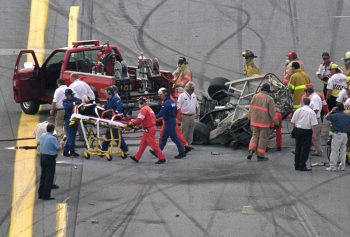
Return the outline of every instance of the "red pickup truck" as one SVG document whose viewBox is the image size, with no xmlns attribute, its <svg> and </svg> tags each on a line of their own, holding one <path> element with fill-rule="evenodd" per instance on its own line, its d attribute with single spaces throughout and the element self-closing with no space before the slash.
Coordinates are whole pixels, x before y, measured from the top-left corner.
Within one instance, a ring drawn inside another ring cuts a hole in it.
<svg viewBox="0 0 350 237">
<path fill-rule="evenodd" d="M 108 43 L 101 45 L 99 40 L 91 40 L 87 41 L 80 41 L 74 42 L 72 47 L 59 48 L 53 51 L 40 68 L 34 50 L 23 50 L 19 53 L 14 70 L 13 81 L 13 90 L 15 102 L 20 103 L 23 112 L 30 114 L 34 114 L 38 112 L 40 104 L 47 104 L 52 102 L 54 92 L 56 88 L 56 82 L 58 78 L 63 78 L 68 86 L 70 83 L 70 75 L 75 72 L 79 73 L 80 79 L 90 85 L 96 96 L 102 102 L 106 100 L 106 88 L 115 85 L 118 87 L 120 96 L 124 103 L 124 107 L 129 111 L 137 107 L 136 99 L 140 96 L 147 96 L 152 107 L 157 110 L 160 105 L 160 100 L 157 94 L 158 88 L 165 87 L 172 91 L 173 85 L 173 76 L 171 72 L 159 70 L 159 65 L 156 59 L 153 60 L 145 58 L 141 53 L 138 66 L 127 66 L 117 46 Z"/>
</svg>

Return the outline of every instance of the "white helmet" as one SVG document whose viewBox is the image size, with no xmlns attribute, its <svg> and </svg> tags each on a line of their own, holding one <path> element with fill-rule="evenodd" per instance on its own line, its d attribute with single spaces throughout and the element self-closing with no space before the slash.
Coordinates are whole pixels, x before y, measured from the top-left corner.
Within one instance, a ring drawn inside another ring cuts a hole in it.
<svg viewBox="0 0 350 237">
<path fill-rule="evenodd" d="M 347 51 L 344 56 L 344 60 L 350 59 L 350 51 Z"/>
<path fill-rule="evenodd" d="M 158 90 L 158 95 L 164 94 L 163 93 L 163 91 L 167 89 L 163 87 Z"/>
</svg>

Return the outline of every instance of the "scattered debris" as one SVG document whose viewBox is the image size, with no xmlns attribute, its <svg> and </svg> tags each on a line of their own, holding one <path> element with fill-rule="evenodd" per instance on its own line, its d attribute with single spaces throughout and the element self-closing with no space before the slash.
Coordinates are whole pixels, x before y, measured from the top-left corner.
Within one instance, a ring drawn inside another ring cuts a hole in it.
<svg viewBox="0 0 350 237">
<path fill-rule="evenodd" d="M 242 211 L 243 214 L 251 214 L 253 211 L 253 207 L 251 206 L 243 206 Z"/>
<path fill-rule="evenodd" d="M 100 223 L 96 220 L 93 220 L 92 219 L 91 224 L 97 224 Z"/>
</svg>

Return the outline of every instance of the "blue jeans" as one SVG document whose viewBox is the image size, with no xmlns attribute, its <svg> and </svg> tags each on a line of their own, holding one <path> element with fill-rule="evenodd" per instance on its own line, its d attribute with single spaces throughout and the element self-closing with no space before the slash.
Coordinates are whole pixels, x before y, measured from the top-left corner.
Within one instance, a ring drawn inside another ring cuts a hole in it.
<svg viewBox="0 0 350 237">
<path fill-rule="evenodd" d="M 64 122 L 65 129 L 67 137 L 67 141 L 64 147 L 64 153 L 73 152 L 75 151 L 75 139 L 78 128 L 78 123 L 76 123 L 72 126 L 69 125 L 69 119 L 65 119 Z"/>
</svg>

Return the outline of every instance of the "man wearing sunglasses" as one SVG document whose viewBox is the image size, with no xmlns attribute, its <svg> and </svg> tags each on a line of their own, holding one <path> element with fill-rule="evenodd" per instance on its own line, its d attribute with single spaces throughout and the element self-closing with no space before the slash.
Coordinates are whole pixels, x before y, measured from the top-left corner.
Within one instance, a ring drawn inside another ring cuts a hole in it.
<svg viewBox="0 0 350 237">
<path fill-rule="evenodd" d="M 321 64 L 320 65 L 317 72 L 316 73 L 317 77 L 320 79 L 323 84 L 323 93 L 326 98 L 327 92 L 327 88 L 328 80 L 330 76 L 330 65 L 334 63 L 330 60 L 330 56 L 328 52 L 323 52 L 322 55 L 323 63 Z"/>
</svg>

